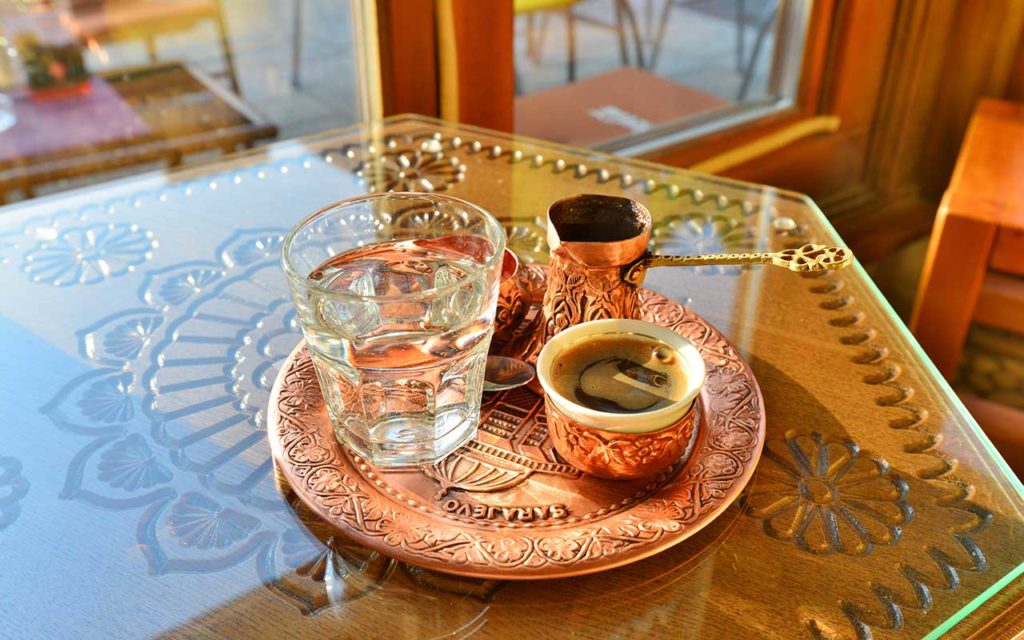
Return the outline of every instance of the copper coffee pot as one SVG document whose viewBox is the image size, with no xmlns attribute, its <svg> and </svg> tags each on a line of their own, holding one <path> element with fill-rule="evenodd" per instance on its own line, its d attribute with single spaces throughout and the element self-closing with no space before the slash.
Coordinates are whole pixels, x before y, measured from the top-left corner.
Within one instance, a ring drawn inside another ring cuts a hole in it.
<svg viewBox="0 0 1024 640">
<path fill-rule="evenodd" d="M 651 215 L 645 207 L 630 199 L 610 196 L 582 194 L 556 200 L 549 208 L 547 229 L 550 258 L 547 287 L 543 304 L 543 320 L 540 340 L 542 344 L 550 337 L 575 324 L 593 320 L 615 318 L 638 319 L 640 315 L 638 291 L 639 282 L 629 282 L 624 277 L 630 268 L 647 256 L 651 229 Z"/>
<path fill-rule="evenodd" d="M 550 206 L 548 213 L 548 242 L 551 254 L 546 291 L 539 324 L 522 350 L 526 360 L 532 362 L 547 339 L 572 325 L 593 320 L 612 318 L 640 319 L 641 313 L 638 292 L 648 268 L 666 266 L 773 264 L 795 271 L 813 271 L 844 268 L 852 262 L 853 255 L 848 249 L 811 244 L 774 253 L 734 253 L 691 256 L 664 256 L 652 254 L 648 249 L 652 225 L 651 214 L 642 204 L 627 198 L 595 194 L 580 194 L 559 199 Z"/>
</svg>

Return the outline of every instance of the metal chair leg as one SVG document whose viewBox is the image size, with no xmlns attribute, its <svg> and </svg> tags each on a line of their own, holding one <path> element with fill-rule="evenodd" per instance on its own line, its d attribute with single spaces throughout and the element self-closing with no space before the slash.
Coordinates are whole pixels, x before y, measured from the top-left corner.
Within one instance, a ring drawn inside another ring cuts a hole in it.
<svg viewBox="0 0 1024 640">
<path fill-rule="evenodd" d="M 544 48 L 548 31 L 549 21 L 549 16 L 548 12 L 543 12 L 540 17 L 536 45 L 536 49 L 537 63 L 541 62 Z"/>
<path fill-rule="evenodd" d="M 745 99 L 749 90 L 753 77 L 760 52 L 767 34 L 768 29 L 774 24 L 777 12 L 777 8 L 773 8 L 768 13 L 760 25 L 749 60 L 747 64 L 738 94 L 737 100 L 741 100 Z"/>
<path fill-rule="evenodd" d="M 291 57 L 291 85 L 298 90 L 301 86 L 301 60 L 302 48 L 301 44 L 303 17 L 303 0 L 295 0 L 293 14 L 293 33 Z"/>
<path fill-rule="evenodd" d="M 548 29 L 548 13 L 543 11 L 535 21 L 535 14 L 532 12 L 526 15 L 527 25 L 526 40 L 527 52 L 526 50 L 527 58 L 537 64 L 541 62 Z"/>
<path fill-rule="evenodd" d="M 637 67 L 645 68 L 644 62 L 643 46 L 638 23 L 636 16 L 628 0 L 618 0 L 618 3 L 621 7 L 621 11 L 630 24 L 633 36 Z"/>
<path fill-rule="evenodd" d="M 623 4 L 621 0 L 613 0 L 615 11 L 615 27 L 617 32 L 619 44 L 621 65 L 625 66 L 629 64 L 628 50 L 625 30 L 623 22 Z"/>
<path fill-rule="evenodd" d="M 526 29 L 525 35 L 526 43 L 526 54 L 527 58 L 537 63 L 534 40 L 535 40 L 535 17 L 533 11 L 525 15 Z"/>
<path fill-rule="evenodd" d="M 227 75 L 232 89 L 236 94 L 241 95 L 234 62 L 227 31 L 222 4 L 222 0 L 217 0 L 216 5 L 216 13 L 215 20 L 218 37 L 222 50 L 226 67 Z"/>
<path fill-rule="evenodd" d="M 658 28 L 647 67 L 648 70 L 654 71 L 666 33 L 671 9 L 673 4 L 673 0 L 665 0 L 659 20 Z"/>
<path fill-rule="evenodd" d="M 746 4 L 745 0 L 734 0 L 736 12 L 736 56 L 735 63 L 737 73 L 743 73 L 745 64 L 745 39 L 746 17 Z"/>
<path fill-rule="evenodd" d="M 575 18 L 571 6 L 566 8 L 567 47 L 568 61 L 568 82 L 574 82 L 576 78 L 576 63 L 576 49 Z"/>
</svg>

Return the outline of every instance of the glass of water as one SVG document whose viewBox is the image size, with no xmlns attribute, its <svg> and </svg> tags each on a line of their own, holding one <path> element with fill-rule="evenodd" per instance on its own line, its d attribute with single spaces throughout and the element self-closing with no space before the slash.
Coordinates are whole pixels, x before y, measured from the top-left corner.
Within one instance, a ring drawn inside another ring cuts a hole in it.
<svg viewBox="0 0 1024 640">
<path fill-rule="evenodd" d="M 337 438 L 377 466 L 404 466 L 436 461 L 474 437 L 479 417 L 485 363 L 492 333 L 505 240 L 503 227 L 483 209 L 456 198 L 437 194 L 391 193 L 363 196 L 333 204 L 309 216 L 287 233 L 282 250 L 282 262 Z"/>
</svg>

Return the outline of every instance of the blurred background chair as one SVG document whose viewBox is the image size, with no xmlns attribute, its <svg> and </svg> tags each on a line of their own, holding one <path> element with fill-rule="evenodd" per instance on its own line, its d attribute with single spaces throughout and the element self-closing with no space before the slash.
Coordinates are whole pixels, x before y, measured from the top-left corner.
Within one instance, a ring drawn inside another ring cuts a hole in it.
<svg viewBox="0 0 1024 640">
<path fill-rule="evenodd" d="M 747 97 L 762 52 L 768 35 L 775 23 L 778 15 L 779 4 L 778 0 L 665 0 L 658 20 L 651 51 L 648 57 L 648 69 L 653 71 L 656 66 L 671 17 L 672 8 L 682 8 L 715 14 L 732 13 L 735 24 L 735 63 L 737 72 L 743 76 L 737 95 L 737 100 L 742 100 Z M 755 26 L 755 37 L 749 56 L 746 53 L 748 25 Z M 653 11 L 649 11 L 649 18 L 653 16 Z M 647 7 L 654 6 L 650 0 Z M 649 32 L 653 25 L 648 24 Z"/>
<path fill-rule="evenodd" d="M 582 0 L 514 0 L 514 11 L 516 16 L 526 16 L 527 24 L 527 56 L 534 61 L 540 61 L 547 31 L 548 15 L 553 12 L 563 12 L 566 23 L 567 75 L 569 83 L 575 81 L 577 74 L 576 27 L 578 21 L 613 29 L 617 33 L 621 62 L 623 66 L 630 64 L 629 39 L 632 38 L 634 51 L 633 56 L 637 65 L 644 66 L 643 47 L 635 14 L 628 0 L 611 0 L 614 7 L 614 23 L 611 25 L 581 13 L 576 10 Z M 629 30 L 627 35 L 627 22 Z"/>
<path fill-rule="evenodd" d="M 525 37 L 522 44 L 526 59 L 536 65 L 542 64 L 548 20 L 553 12 L 564 12 L 566 28 L 568 81 L 534 91 L 524 91 L 518 67 L 516 71 L 515 126 L 517 132 L 530 136 L 580 146 L 591 146 L 627 135 L 644 133 L 666 123 L 704 113 L 728 105 L 727 100 L 677 79 L 661 77 L 651 72 L 635 13 L 628 0 L 615 0 L 611 3 L 594 0 L 514 0 L 515 15 L 525 17 Z M 579 22 L 612 29 L 617 36 L 619 67 L 614 66 L 615 52 L 601 40 L 590 39 L 582 58 L 590 63 L 584 78 L 578 80 L 577 31 Z M 595 60 L 603 62 L 603 69 L 594 64 Z"/>
<path fill-rule="evenodd" d="M 951 381 L 968 408 L 1017 472 L 1024 472 L 1024 181 L 1024 104 L 986 99 L 979 101 L 964 140 L 950 185 L 943 196 L 930 240 L 910 327 L 943 375 Z"/>
<path fill-rule="evenodd" d="M 293 32 L 291 54 L 291 83 L 293 87 L 297 89 L 301 87 L 301 65 L 302 45 L 304 6 L 304 0 L 294 0 L 293 9 Z"/>
</svg>

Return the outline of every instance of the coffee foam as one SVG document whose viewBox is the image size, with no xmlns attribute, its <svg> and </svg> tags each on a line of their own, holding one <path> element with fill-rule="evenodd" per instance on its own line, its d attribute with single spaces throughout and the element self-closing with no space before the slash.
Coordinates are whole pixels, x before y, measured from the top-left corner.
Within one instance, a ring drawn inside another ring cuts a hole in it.
<svg viewBox="0 0 1024 640">
<path fill-rule="evenodd" d="M 687 389 L 686 373 L 678 353 L 671 347 L 656 339 L 636 334 L 618 333 L 584 337 L 564 349 L 553 361 L 551 369 L 551 382 L 558 393 L 584 407 L 597 411 L 612 413 L 641 413 L 661 409 L 683 399 Z"/>
</svg>

